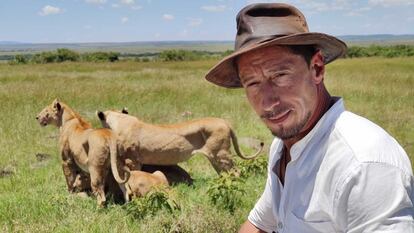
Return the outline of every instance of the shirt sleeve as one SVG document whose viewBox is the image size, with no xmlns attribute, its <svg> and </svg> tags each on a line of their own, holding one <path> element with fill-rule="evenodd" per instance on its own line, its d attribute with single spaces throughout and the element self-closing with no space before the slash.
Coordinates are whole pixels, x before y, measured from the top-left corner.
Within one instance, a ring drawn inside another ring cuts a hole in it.
<svg viewBox="0 0 414 233">
<path fill-rule="evenodd" d="M 272 205 L 271 184 L 270 176 L 268 176 L 264 192 L 251 211 L 248 217 L 248 220 L 254 225 L 258 228 L 262 230 L 267 232 L 271 232 L 275 230 L 276 228 L 276 219 L 274 216 L 272 208 L 273 204 Z"/>
<path fill-rule="evenodd" d="M 394 166 L 382 163 L 363 163 L 344 179 L 342 184 L 337 190 L 336 206 L 334 211 L 337 211 L 338 222 L 344 232 L 352 233 L 363 232 L 414 233 L 414 209 L 413 204 L 414 198 L 413 191 L 414 183 L 412 174 L 408 174 L 399 168 Z"/>
</svg>

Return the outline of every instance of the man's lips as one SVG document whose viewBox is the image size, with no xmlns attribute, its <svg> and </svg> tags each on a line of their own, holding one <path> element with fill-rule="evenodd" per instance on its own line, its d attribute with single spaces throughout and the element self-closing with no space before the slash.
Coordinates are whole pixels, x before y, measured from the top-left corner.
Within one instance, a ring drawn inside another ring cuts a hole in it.
<svg viewBox="0 0 414 233">
<path fill-rule="evenodd" d="M 292 110 L 290 109 L 288 109 L 276 115 L 273 115 L 265 117 L 265 119 L 271 122 L 276 124 L 281 123 L 285 120 L 286 120 Z"/>
</svg>

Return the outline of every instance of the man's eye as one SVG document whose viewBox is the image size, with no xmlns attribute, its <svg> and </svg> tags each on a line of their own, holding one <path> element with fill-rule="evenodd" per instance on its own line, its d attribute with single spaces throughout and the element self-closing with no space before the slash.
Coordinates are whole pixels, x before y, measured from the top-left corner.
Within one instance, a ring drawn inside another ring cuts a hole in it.
<svg viewBox="0 0 414 233">
<path fill-rule="evenodd" d="M 246 86 L 249 87 L 253 87 L 258 85 L 260 83 L 258 82 L 249 82 L 249 84 L 248 82 Z"/>
<path fill-rule="evenodd" d="M 286 75 L 286 73 L 275 73 L 271 75 L 271 79 L 274 79 L 282 77 Z"/>
</svg>

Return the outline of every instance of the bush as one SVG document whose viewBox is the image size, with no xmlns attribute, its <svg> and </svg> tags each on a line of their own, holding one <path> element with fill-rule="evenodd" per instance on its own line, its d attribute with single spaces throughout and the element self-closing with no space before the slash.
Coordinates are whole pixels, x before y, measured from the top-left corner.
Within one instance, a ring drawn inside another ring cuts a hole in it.
<svg viewBox="0 0 414 233">
<path fill-rule="evenodd" d="M 14 65 L 19 64 L 27 64 L 28 62 L 28 58 L 23 55 L 17 54 L 19 55 L 15 55 L 13 59 L 14 60 L 12 60 L 8 63 Z"/>
<path fill-rule="evenodd" d="M 349 47 L 347 52 L 346 57 L 352 58 L 357 57 L 389 57 L 387 58 L 396 57 L 403 57 L 414 56 L 414 46 L 410 45 L 392 45 L 388 46 L 370 45 L 372 46 L 365 47 L 357 46 L 353 46 Z"/>
<path fill-rule="evenodd" d="M 52 52 L 41 52 L 43 53 L 36 54 L 32 57 L 31 62 L 34 63 L 40 64 L 51 63 L 56 62 L 57 58 L 57 54 Z"/>
<path fill-rule="evenodd" d="M 56 55 L 56 62 L 74 61 L 78 61 L 80 57 L 80 55 L 76 52 L 68 49 L 62 48 L 58 49 L 57 48 Z"/>
<path fill-rule="evenodd" d="M 255 175 L 259 175 L 266 174 L 267 170 L 267 160 L 266 156 L 258 156 L 256 159 L 252 160 L 238 160 L 237 165 L 239 167 L 240 171 L 240 176 L 244 178 L 247 178 L 248 176 Z"/>
<path fill-rule="evenodd" d="M 236 207 L 240 205 L 242 201 L 242 196 L 247 193 L 242 188 L 244 183 L 243 179 L 235 175 L 236 174 L 231 172 L 226 174 L 225 172 L 220 174 L 220 177 L 215 180 L 211 182 L 208 188 L 207 193 L 211 202 L 215 205 L 228 211 L 233 214 L 236 208 Z"/>
<path fill-rule="evenodd" d="M 153 190 L 147 193 L 144 197 L 140 198 L 136 198 L 126 205 L 126 209 L 128 214 L 133 217 L 139 219 L 143 219 L 146 215 L 152 216 L 160 210 L 165 210 L 171 213 L 176 210 L 180 210 L 179 206 L 174 200 L 170 198 L 169 194 L 165 190 L 158 188 L 154 188 Z"/>
<path fill-rule="evenodd" d="M 211 52 L 207 51 L 187 50 L 163 50 L 158 56 L 158 58 L 162 61 L 190 61 L 207 59 L 212 58 L 220 58 L 232 52 L 232 51 L 228 50 L 224 52 Z"/>
<path fill-rule="evenodd" d="M 114 52 L 93 52 L 91 53 L 87 53 L 83 54 L 82 59 L 82 60 L 90 62 L 114 62 L 119 60 L 119 55 L 121 54 Z"/>
</svg>

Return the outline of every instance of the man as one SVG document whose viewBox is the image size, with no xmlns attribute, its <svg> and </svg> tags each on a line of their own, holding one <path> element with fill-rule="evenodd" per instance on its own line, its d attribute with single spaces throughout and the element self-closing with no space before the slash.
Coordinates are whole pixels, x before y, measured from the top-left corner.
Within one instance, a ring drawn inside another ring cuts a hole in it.
<svg viewBox="0 0 414 233">
<path fill-rule="evenodd" d="M 346 46 L 343 42 L 332 36 L 320 33 L 309 33 L 304 16 L 300 11 L 288 4 L 252 4 L 241 10 L 237 17 L 237 31 L 235 51 L 210 70 L 205 79 L 218 85 L 231 88 L 244 87 L 249 102 L 275 137 L 271 146 L 269 161 L 268 177 L 264 192 L 240 229 L 239 233 L 256 232 L 286 232 L 297 233 L 320 232 L 414 232 L 413 208 L 414 192 L 414 182 L 411 165 L 407 155 L 395 139 L 378 126 L 366 119 L 344 110 L 343 99 L 330 96 L 324 85 L 324 73 L 326 64 L 345 54 Z"/>
</svg>

